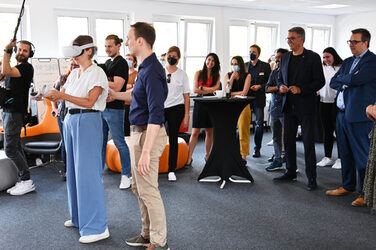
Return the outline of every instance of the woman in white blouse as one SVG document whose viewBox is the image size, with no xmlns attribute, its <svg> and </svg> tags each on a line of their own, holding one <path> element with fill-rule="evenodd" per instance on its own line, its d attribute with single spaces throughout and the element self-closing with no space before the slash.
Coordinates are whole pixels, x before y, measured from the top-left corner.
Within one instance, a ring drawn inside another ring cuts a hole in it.
<svg viewBox="0 0 376 250">
<path fill-rule="evenodd" d="M 108 83 L 107 78 L 103 70 L 91 61 L 96 49 L 91 36 L 78 36 L 73 42 L 72 46 L 63 47 L 64 56 L 73 57 L 80 67 L 72 71 L 65 84 L 60 91 L 53 90 L 45 97 L 53 101 L 60 100 L 65 100 L 68 111 L 64 121 L 64 137 L 66 149 L 67 165 L 67 184 L 69 208 L 71 219 L 63 223 L 67 227 L 78 227 L 81 235 L 79 241 L 82 243 L 89 243 L 104 239 L 109 237 L 108 224 L 106 218 L 106 213 L 105 194 L 102 179 L 102 153 L 101 155 L 103 137 L 102 130 L 102 121 L 101 112 L 105 109 L 108 90 Z"/>
<path fill-rule="evenodd" d="M 319 90 L 320 98 L 320 112 L 322 124 L 324 132 L 324 145 L 325 157 L 321 161 L 317 163 L 317 166 L 324 167 L 324 166 L 333 165 L 332 167 L 337 169 L 341 169 L 341 164 L 339 156 L 335 163 L 332 159 L 332 152 L 334 139 L 334 135 L 336 119 L 337 109 L 335 101 L 336 93 L 337 91 L 329 87 L 329 85 L 332 78 L 339 69 L 343 61 L 334 48 L 328 46 L 323 52 L 323 70 L 325 78 L 325 84 L 323 88 Z"/>
<path fill-rule="evenodd" d="M 189 124 L 190 96 L 189 98 L 190 93 L 189 82 L 187 74 L 182 70 L 177 67 L 177 65 L 181 56 L 180 50 L 177 46 L 171 46 L 168 50 L 165 57 L 166 64 L 165 69 L 168 88 L 168 95 L 164 105 L 165 105 L 165 113 L 166 127 L 169 138 L 169 168 L 168 181 L 176 181 L 175 168 L 176 170 L 178 151 L 178 135 L 181 123 L 183 122 L 183 126 L 187 128 Z"/>
</svg>

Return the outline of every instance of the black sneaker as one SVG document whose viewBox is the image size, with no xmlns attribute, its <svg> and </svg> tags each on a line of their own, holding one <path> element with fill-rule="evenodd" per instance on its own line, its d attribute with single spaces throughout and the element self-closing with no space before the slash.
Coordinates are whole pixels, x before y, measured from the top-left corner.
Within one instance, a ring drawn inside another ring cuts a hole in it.
<svg viewBox="0 0 376 250">
<path fill-rule="evenodd" d="M 269 166 L 264 169 L 267 169 L 265 170 L 269 172 L 273 171 L 282 170 L 284 169 L 281 162 L 277 160 L 274 160 Z"/>
<path fill-rule="evenodd" d="M 276 181 L 287 182 L 292 181 L 296 181 L 296 175 L 292 175 L 288 173 L 285 173 L 285 174 L 279 177 L 274 178 L 273 180 Z"/>
<path fill-rule="evenodd" d="M 268 162 L 273 162 L 274 160 L 275 155 L 273 154 L 269 159 L 268 157 Z"/>
<path fill-rule="evenodd" d="M 312 191 L 316 189 L 317 189 L 317 184 L 315 179 L 311 180 L 310 180 L 308 184 L 306 189 L 308 190 L 306 191 Z"/>
<path fill-rule="evenodd" d="M 167 244 L 166 242 L 165 246 L 161 246 L 157 244 L 149 244 L 147 250 L 168 250 L 170 249 Z"/>
<path fill-rule="evenodd" d="M 259 150 L 255 150 L 253 154 L 254 159 L 255 158 L 259 158 L 261 155 Z"/>
<path fill-rule="evenodd" d="M 150 239 L 148 239 L 144 238 L 141 234 L 137 236 L 126 240 L 126 244 L 128 244 L 130 246 L 149 246 L 150 242 Z"/>
</svg>

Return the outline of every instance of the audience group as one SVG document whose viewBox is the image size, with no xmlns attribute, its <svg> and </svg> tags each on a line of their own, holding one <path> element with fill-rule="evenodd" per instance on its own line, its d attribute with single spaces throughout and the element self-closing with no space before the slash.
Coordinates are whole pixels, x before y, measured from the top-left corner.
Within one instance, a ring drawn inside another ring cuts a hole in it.
<svg viewBox="0 0 376 250">
<path fill-rule="evenodd" d="M 115 35 L 109 35 L 105 40 L 105 48 L 109 58 L 104 64 L 95 64 L 92 59 L 97 49 L 90 36 L 78 36 L 71 45 L 65 48 L 65 55 L 72 58 L 68 72 L 59 78 L 55 86 L 45 97 L 53 101 L 53 108 L 58 117 L 59 128 L 65 145 L 61 156 L 66 164 L 69 209 L 71 218 L 64 223 L 65 227 L 79 227 L 82 243 L 89 243 L 109 237 L 106 216 L 106 206 L 102 175 L 105 165 L 107 141 L 109 132 L 120 154 L 121 172 L 120 190 L 131 188 L 139 200 L 142 219 L 142 231 L 140 235 L 127 240 L 127 244 L 134 246 L 147 246 L 151 249 L 168 249 L 166 222 L 163 202 L 158 189 L 158 164 L 168 136 L 169 145 L 168 181 L 177 181 L 178 134 L 180 127 L 188 128 L 190 120 L 190 88 L 187 74 L 178 67 L 181 54 L 179 47 L 172 46 L 158 59 L 152 51 L 155 35 L 154 29 L 146 23 L 136 23 L 131 27 L 126 44 L 131 52 L 124 57 L 119 54 L 123 40 Z M 343 61 L 334 48 L 328 46 L 321 55 L 304 48 L 305 32 L 302 27 L 293 27 L 288 32 L 287 41 L 291 51 L 281 48 L 275 51 L 270 64 L 259 60 L 262 48 L 255 44 L 249 47 L 249 61 L 245 63 L 242 56 L 234 56 L 230 61 L 231 71 L 225 74 L 222 87 L 233 96 L 238 95 L 255 97 L 249 106 L 245 107 L 238 120 L 240 153 L 245 163 L 250 152 L 250 136 L 252 112 L 255 116 L 253 157 L 260 157 L 264 128 L 264 111 L 266 104 L 266 93 L 271 93 L 269 114 L 274 150 L 274 156 L 266 171 L 287 170 L 281 175 L 273 179 L 277 182 L 296 181 L 298 171 L 296 147 L 298 129 L 300 125 L 304 150 L 307 191 L 317 189 L 317 167 L 331 166 L 342 171 L 342 185 L 325 193 L 331 196 L 340 196 L 357 192 L 360 196 L 352 202 L 353 206 L 369 206 L 376 210 L 376 156 L 374 123 L 376 119 L 376 77 L 373 71 L 376 67 L 376 56 L 369 49 L 371 34 L 365 29 L 354 29 L 348 42 L 352 55 Z M 220 61 L 216 53 L 208 53 L 202 67 L 193 77 L 193 92 L 200 96 L 212 96 L 216 90 L 221 89 Z M 186 166 L 192 166 L 194 152 L 201 129 L 205 129 L 205 162 L 209 157 L 213 141 L 213 125 L 206 110 L 195 101 L 193 110 L 191 135 Z M 23 156 L 16 156 L 10 149 L 15 146 L 11 143 L 10 130 L 4 127 L 6 140 L 4 144 L 6 153 L 19 169 L 20 179 L 16 186 L 9 189 L 8 194 L 20 195 L 36 190 L 26 168 L 17 164 Z M 323 131 L 325 157 L 316 163 L 315 136 L 318 113 Z M 20 66 L 17 75 L 11 74 L 7 63 L 3 64 L 3 74 L 10 77 L 22 77 L 23 72 Z M 334 140 L 337 140 L 338 158 L 332 156 Z M 6 121 L 13 110 L 9 109 L 2 118 Z M 6 48 L 5 54 L 16 44 L 12 41 Z M 130 142 L 126 142 L 124 136 L 130 136 Z M 25 60 L 18 60 L 19 64 L 25 64 Z"/>
</svg>

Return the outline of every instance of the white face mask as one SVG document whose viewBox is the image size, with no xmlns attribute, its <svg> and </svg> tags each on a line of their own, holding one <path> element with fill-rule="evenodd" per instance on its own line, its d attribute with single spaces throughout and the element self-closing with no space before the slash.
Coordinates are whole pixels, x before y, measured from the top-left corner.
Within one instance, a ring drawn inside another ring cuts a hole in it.
<svg viewBox="0 0 376 250">
<path fill-rule="evenodd" d="M 232 71 L 236 72 L 240 70 L 240 67 L 237 65 L 232 65 Z"/>
<path fill-rule="evenodd" d="M 161 63 L 163 67 L 167 64 L 166 63 L 165 61 L 160 61 L 160 63 Z"/>
<path fill-rule="evenodd" d="M 133 61 L 128 59 L 126 59 L 127 63 L 128 63 L 128 67 L 131 68 L 133 65 Z"/>
</svg>

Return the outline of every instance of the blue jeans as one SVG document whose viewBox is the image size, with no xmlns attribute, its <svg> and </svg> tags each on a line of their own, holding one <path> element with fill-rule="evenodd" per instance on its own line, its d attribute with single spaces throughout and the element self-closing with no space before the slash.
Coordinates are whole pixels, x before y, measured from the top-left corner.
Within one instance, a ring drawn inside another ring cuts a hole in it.
<svg viewBox="0 0 376 250">
<path fill-rule="evenodd" d="M 283 116 L 279 117 L 275 117 L 271 116 L 271 125 L 273 137 L 273 142 L 275 158 L 276 161 L 282 162 L 282 156 L 281 158 L 282 150 L 282 138 L 284 119 L 283 121 Z"/>
<path fill-rule="evenodd" d="M 256 124 L 255 131 L 254 140 L 255 144 L 254 149 L 256 151 L 260 151 L 262 143 L 263 134 L 264 130 L 263 126 L 264 120 L 264 108 L 253 106 L 252 107 L 252 111 L 254 112 L 256 120 Z"/>
<path fill-rule="evenodd" d="M 19 175 L 18 181 L 30 180 L 30 173 L 28 169 L 28 164 L 21 144 L 21 140 L 20 135 L 23 124 L 24 116 L 22 113 L 16 112 L 3 112 L 2 115 L 3 124 L 4 132 L 4 149 L 7 157 L 12 161 L 19 171 L 18 175 Z"/>
<path fill-rule="evenodd" d="M 125 141 L 124 134 L 124 109 L 114 109 L 106 108 L 102 114 L 103 122 L 103 140 L 102 155 L 103 159 L 102 166 L 105 167 L 106 155 L 106 151 L 108 139 L 108 132 L 110 131 L 113 140 L 115 145 L 119 151 L 122 169 L 121 172 L 122 175 L 130 175 L 131 168 L 130 161 L 130 156 L 129 149 Z"/>
<path fill-rule="evenodd" d="M 64 165 L 63 169 L 66 173 L 66 155 L 65 151 L 64 134 L 64 130 L 63 126 L 64 122 L 60 115 L 59 117 L 58 115 L 57 120 L 57 121 L 61 137 L 61 144 L 62 142 L 61 149 L 61 158 L 64 163 Z"/>
</svg>

